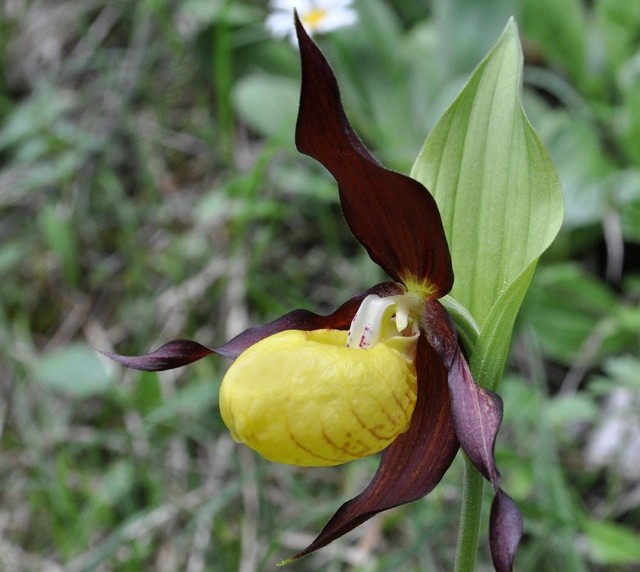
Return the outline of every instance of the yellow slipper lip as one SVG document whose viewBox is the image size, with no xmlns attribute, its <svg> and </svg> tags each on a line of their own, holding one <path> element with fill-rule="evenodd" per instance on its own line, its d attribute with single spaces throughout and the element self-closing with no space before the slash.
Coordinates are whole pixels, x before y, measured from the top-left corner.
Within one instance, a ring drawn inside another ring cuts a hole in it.
<svg viewBox="0 0 640 572">
<path fill-rule="evenodd" d="M 414 365 L 402 352 L 381 342 L 367 349 L 347 348 L 347 331 L 326 329 L 306 332 L 294 330 L 283 331 L 258 342 L 242 354 L 228 370 L 220 390 L 220 408 L 223 419 L 234 439 L 247 445 L 271 461 L 302 466 L 324 466 L 340 464 L 381 451 L 408 428 L 416 399 L 416 375 Z"/>
</svg>

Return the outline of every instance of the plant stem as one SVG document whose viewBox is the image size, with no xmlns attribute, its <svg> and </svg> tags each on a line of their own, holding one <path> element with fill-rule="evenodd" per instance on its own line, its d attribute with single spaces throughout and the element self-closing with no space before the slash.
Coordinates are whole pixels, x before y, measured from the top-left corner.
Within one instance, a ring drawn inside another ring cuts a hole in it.
<svg viewBox="0 0 640 572">
<path fill-rule="evenodd" d="M 456 557 L 454 569 L 455 572 L 474 572 L 479 538 L 480 521 L 482 510 L 484 481 L 482 476 L 465 456 L 464 483 Z"/>
</svg>

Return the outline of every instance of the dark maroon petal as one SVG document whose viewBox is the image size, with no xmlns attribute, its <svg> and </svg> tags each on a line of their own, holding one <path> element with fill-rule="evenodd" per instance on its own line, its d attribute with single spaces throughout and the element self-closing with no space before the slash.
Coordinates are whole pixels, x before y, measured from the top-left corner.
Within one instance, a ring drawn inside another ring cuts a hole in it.
<svg viewBox="0 0 640 572">
<path fill-rule="evenodd" d="M 370 155 L 352 129 L 344 113 L 336 80 L 324 56 L 306 33 L 296 16 L 296 23 L 302 63 L 302 87 L 296 134 L 297 149 L 321 162 L 336 179 L 339 185 L 341 203 L 345 218 L 354 235 L 367 250 L 372 259 L 377 263 L 395 280 L 404 282 L 413 281 L 433 287 L 434 295 L 442 296 L 451 290 L 453 276 L 450 255 L 439 212 L 434 199 L 424 186 L 411 178 L 385 169 Z"/>
<path fill-rule="evenodd" d="M 448 378 L 452 401 L 452 407 L 457 435 L 466 454 L 479 471 L 491 482 L 495 491 L 499 486 L 499 473 L 496 466 L 494 456 L 494 444 L 502 421 L 503 405 L 500 396 L 479 386 L 474 382 L 466 360 L 460 350 L 456 355 L 450 369 Z"/>
<path fill-rule="evenodd" d="M 426 336 L 430 344 L 449 368 L 448 379 L 455 430 L 461 446 L 471 461 L 484 477 L 491 481 L 495 494 L 491 511 L 490 534 L 490 545 L 493 562 L 497 572 L 510 572 L 522 532 L 522 517 L 514 501 L 499 488 L 500 480 L 494 457 L 494 447 L 496 438 L 502 419 L 502 400 L 498 395 L 477 385 L 474 381 L 467 362 L 458 343 L 454 324 L 445 309 L 438 300 L 428 300 L 425 304 L 425 310 L 423 316 L 423 325 Z"/>
<path fill-rule="evenodd" d="M 502 420 L 503 406 L 500 396 L 477 385 L 474 381 L 467 362 L 458 343 L 455 327 L 446 310 L 438 300 L 428 300 L 425 305 L 424 320 L 427 339 L 449 369 L 448 380 L 451 395 L 452 409 L 457 436 L 463 449 L 476 468 L 492 483 L 494 490 L 499 488 L 499 473 L 496 467 L 493 451 L 496 437 Z"/>
<path fill-rule="evenodd" d="M 495 462 L 494 453 L 495 441 L 502 421 L 503 407 L 502 399 L 496 394 L 477 385 L 473 380 L 466 360 L 459 350 L 451 366 L 448 377 L 456 434 L 465 453 L 481 474 L 492 483 L 495 494 L 491 512 L 490 539 L 491 554 L 497 572 L 511 571 L 513 563 L 522 532 L 522 517 L 514 501 L 500 489 L 500 476 Z"/>
<path fill-rule="evenodd" d="M 422 335 L 418 342 L 416 364 L 418 376 L 418 395 L 409 430 L 397 438 L 383 453 L 379 467 L 371 483 L 360 495 L 342 505 L 313 542 L 306 548 L 291 559 L 295 560 L 328 544 L 380 512 L 424 497 L 437 485 L 452 462 L 458 450 L 449 403 L 449 392 L 446 382 L 446 370 L 438 357 Z"/>
<path fill-rule="evenodd" d="M 437 300 L 432 299 L 425 301 L 424 311 L 423 315 L 424 333 L 432 347 L 440 357 L 445 364 L 448 370 L 459 350 L 459 345 L 455 325 L 445 307 Z"/>
<path fill-rule="evenodd" d="M 146 371 L 161 371 L 173 369 L 187 365 L 215 352 L 216 351 L 190 340 L 174 340 L 162 346 L 149 354 L 137 356 L 126 356 L 104 351 L 100 352 L 120 364 L 128 368 Z"/>
<path fill-rule="evenodd" d="M 518 545 L 522 536 L 523 524 L 522 516 L 515 502 L 505 493 L 500 489 L 497 493 L 492 504 L 490 518 L 490 550 L 496 572 L 511 572 Z"/>
<path fill-rule="evenodd" d="M 128 356 L 102 351 L 104 355 L 126 367 L 146 371 L 160 371 L 173 369 L 190 364 L 213 353 L 232 359 L 236 358 L 250 346 L 271 335 L 288 329 L 311 330 L 327 328 L 340 329 L 348 329 L 352 320 L 362 301 L 368 294 L 375 294 L 382 297 L 400 294 L 406 291 L 402 285 L 386 281 L 358 294 L 343 304 L 334 312 L 325 317 L 306 310 L 295 310 L 265 325 L 249 328 L 218 348 L 212 349 L 190 340 L 174 340 L 146 355 Z"/>
</svg>

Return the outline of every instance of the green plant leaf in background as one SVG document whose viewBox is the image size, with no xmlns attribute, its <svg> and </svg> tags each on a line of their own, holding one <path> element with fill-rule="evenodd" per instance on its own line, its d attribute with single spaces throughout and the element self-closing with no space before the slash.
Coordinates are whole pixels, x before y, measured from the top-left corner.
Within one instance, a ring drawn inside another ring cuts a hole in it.
<svg viewBox="0 0 640 572">
<path fill-rule="evenodd" d="M 570 366 L 580 359 L 580 353 L 587 347 L 592 347 L 593 357 L 623 350 L 633 344 L 633 336 L 625 336 L 618 314 L 633 315 L 633 309 L 618 305 L 615 292 L 600 281 L 584 272 L 577 264 L 556 264 L 542 269 L 530 293 L 531 307 L 528 323 L 532 333 L 546 354 L 558 362 Z"/>
<path fill-rule="evenodd" d="M 595 13 L 603 42 L 605 47 L 604 54 L 613 74 L 625 61 L 633 56 L 637 49 L 637 31 L 640 26 L 640 0 L 598 0 L 594 3 Z"/>
<path fill-rule="evenodd" d="M 574 81 L 579 84 L 585 83 L 588 78 L 586 72 L 586 52 L 587 40 L 586 31 L 587 27 L 584 4 L 581 0 L 564 0 L 560 2 L 553 0 L 522 0 L 523 8 L 522 21 L 527 39 L 535 43 L 536 47 L 542 51 L 544 57 L 552 62 L 561 66 L 570 73 Z"/>
<path fill-rule="evenodd" d="M 584 523 L 584 531 L 587 542 L 587 548 L 592 560 L 602 565 L 628 565 L 640 563 L 640 546 L 636 532 L 624 526 L 605 521 L 600 522 L 590 519 Z"/>
<path fill-rule="evenodd" d="M 267 138 L 274 137 L 288 142 L 294 129 L 295 125 L 299 95 L 299 83 L 295 80 L 284 77 L 274 77 L 256 73 L 248 76 L 238 81 L 233 91 L 234 104 L 239 115 L 247 124 L 259 134 Z"/>
<path fill-rule="evenodd" d="M 80 275 L 80 269 L 77 263 L 78 257 L 77 239 L 71 215 L 70 209 L 64 209 L 62 205 L 45 205 L 41 210 L 38 216 L 38 222 L 42 233 L 50 249 L 61 261 L 66 281 L 72 285 L 77 285 Z"/>
<path fill-rule="evenodd" d="M 449 242 L 456 280 L 451 295 L 468 310 L 481 328 L 475 353 L 481 362 L 485 353 L 494 353 L 490 377 L 499 376 L 505 361 L 514 320 L 541 254 L 551 243 L 562 225 L 563 201 L 558 179 L 549 155 L 525 116 L 520 101 L 522 55 L 516 23 L 511 19 L 497 44 L 478 67 L 458 97 L 433 129 L 415 163 L 412 175 L 430 189 L 438 203 Z"/>
<path fill-rule="evenodd" d="M 34 378 L 44 386 L 50 389 L 74 398 L 84 398 L 102 394 L 108 390 L 112 382 L 111 369 L 105 361 L 97 355 L 95 351 L 87 345 L 82 343 L 76 343 L 51 352 L 46 355 L 35 364 Z"/>
</svg>

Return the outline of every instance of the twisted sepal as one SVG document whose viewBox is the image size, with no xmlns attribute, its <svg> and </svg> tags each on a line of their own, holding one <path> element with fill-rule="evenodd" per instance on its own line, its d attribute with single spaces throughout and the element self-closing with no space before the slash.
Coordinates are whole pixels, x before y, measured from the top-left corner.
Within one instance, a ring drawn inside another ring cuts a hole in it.
<svg viewBox="0 0 640 572">
<path fill-rule="evenodd" d="M 155 372 L 156 371 L 165 371 L 188 365 L 216 352 L 216 350 L 209 348 L 191 340 L 180 339 L 171 341 L 151 352 L 147 354 L 134 356 L 123 355 L 105 351 L 99 352 L 107 357 L 125 367 L 138 370 Z"/>
<path fill-rule="evenodd" d="M 496 572 L 507 572 L 511 570 L 522 532 L 522 517 L 514 501 L 500 489 L 500 474 L 497 468 L 494 455 L 495 442 L 502 421 L 503 403 L 499 395 L 476 384 L 473 378 L 467 361 L 459 344 L 453 321 L 442 304 L 436 300 L 428 300 L 425 305 L 423 320 L 427 338 L 448 369 L 447 379 L 451 397 L 451 405 L 456 434 L 462 448 L 469 459 L 480 473 L 491 482 L 495 495 L 491 510 L 490 529 L 490 549 Z"/>
<path fill-rule="evenodd" d="M 492 503 L 490 518 L 490 530 L 489 537 L 492 560 L 497 572 L 510 572 L 513 568 L 513 564 L 523 530 L 523 518 L 515 502 L 502 489 L 498 489 Z"/>
<path fill-rule="evenodd" d="M 194 341 L 181 339 L 172 341 L 147 354 L 136 356 L 127 356 L 105 351 L 101 353 L 116 362 L 128 368 L 146 371 L 164 371 L 188 365 L 214 353 L 233 360 L 252 345 L 267 337 L 282 331 L 293 329 L 307 331 L 327 328 L 347 330 L 363 299 L 371 293 L 382 297 L 400 294 L 406 291 L 402 285 L 390 282 L 385 282 L 359 293 L 340 306 L 337 310 L 327 315 L 319 315 L 307 310 L 295 310 L 267 324 L 249 328 L 218 348 L 210 348 Z"/>
</svg>

